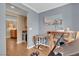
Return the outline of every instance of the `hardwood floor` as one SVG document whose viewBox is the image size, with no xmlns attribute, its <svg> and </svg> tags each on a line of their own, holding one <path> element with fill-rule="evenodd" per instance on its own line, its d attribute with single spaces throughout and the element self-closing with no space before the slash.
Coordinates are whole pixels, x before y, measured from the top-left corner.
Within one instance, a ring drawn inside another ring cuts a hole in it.
<svg viewBox="0 0 79 59">
<path fill-rule="evenodd" d="M 38 51 L 39 52 L 39 56 L 47 56 L 49 52 L 49 48 L 45 46 L 40 46 L 41 49 L 36 48 L 34 47 L 30 49 L 25 48 L 27 47 L 26 43 L 16 44 L 16 39 L 7 39 L 6 44 L 6 55 L 9 56 L 29 56 L 33 53 L 31 52 Z"/>
</svg>

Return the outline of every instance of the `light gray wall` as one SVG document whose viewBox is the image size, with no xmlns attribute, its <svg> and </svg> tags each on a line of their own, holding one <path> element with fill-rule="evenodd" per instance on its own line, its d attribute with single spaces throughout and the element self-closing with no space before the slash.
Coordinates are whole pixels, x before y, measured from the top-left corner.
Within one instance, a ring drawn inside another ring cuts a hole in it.
<svg viewBox="0 0 79 59">
<path fill-rule="evenodd" d="M 73 10 L 72 15 L 73 15 L 72 20 L 73 20 L 72 24 L 73 28 L 75 31 L 79 31 L 79 3 L 75 3 L 73 4 L 72 5 L 72 12 Z"/>
<path fill-rule="evenodd" d="M 47 11 L 39 14 L 39 20 L 40 24 L 39 22 L 40 26 L 39 24 L 40 28 L 40 34 L 45 32 L 46 29 L 44 29 L 45 24 L 44 21 L 43 21 L 45 16 L 52 16 L 50 15 L 54 16 L 52 15 L 62 14 L 62 15 L 64 22 L 64 27 L 68 27 L 67 26 L 71 28 L 71 30 L 78 31 L 79 31 L 79 4 L 68 4 L 70 5 L 61 6 L 63 7 L 56 8 L 52 10 Z M 68 46 L 64 46 L 64 55 L 68 56 L 66 55 L 72 55 L 78 53 L 79 53 L 79 47 L 78 49 L 79 44 L 77 43 L 79 43 L 79 39 L 75 41 L 73 42 L 75 43 L 72 43 Z"/>
<path fill-rule="evenodd" d="M 39 21 L 38 14 L 36 14 L 33 12 L 29 12 L 27 16 L 28 16 L 27 20 L 28 18 L 28 27 L 33 29 L 31 30 L 28 29 L 28 36 L 29 42 L 28 42 L 30 47 L 34 46 L 33 45 L 33 40 L 32 39 L 33 37 L 32 36 L 39 34 Z"/>
<path fill-rule="evenodd" d="M 34 44 L 33 43 L 32 36 L 37 35 L 35 34 L 39 34 L 39 15 L 38 14 L 27 7 L 23 6 L 24 5 L 17 3 L 19 4 L 14 3 L 13 5 L 14 5 L 26 11 L 27 15 L 27 19 L 28 27 L 28 34 L 27 32 L 28 37 L 27 42 L 28 40 L 28 48 L 31 48 Z M 32 30 L 29 30 L 29 28 L 32 28 Z"/>
<path fill-rule="evenodd" d="M 0 3 L 0 57 L 2 55 L 6 55 L 6 36 L 5 38 L 6 34 L 6 30 L 4 29 L 6 29 L 5 16 L 5 4 Z"/>
<path fill-rule="evenodd" d="M 44 23 L 44 18 L 50 16 L 48 17 L 56 15 L 61 15 L 63 20 L 63 26 L 64 28 L 69 27 L 70 27 L 71 30 L 73 30 L 72 25 L 72 16 L 73 18 L 72 13 L 72 4 L 67 4 L 69 5 L 65 5 L 61 7 L 50 10 L 39 14 L 39 23 L 40 31 L 40 35 L 41 33 L 45 33 L 47 32 L 44 30 L 48 30 L 44 28 L 46 27 L 45 21 Z"/>
</svg>

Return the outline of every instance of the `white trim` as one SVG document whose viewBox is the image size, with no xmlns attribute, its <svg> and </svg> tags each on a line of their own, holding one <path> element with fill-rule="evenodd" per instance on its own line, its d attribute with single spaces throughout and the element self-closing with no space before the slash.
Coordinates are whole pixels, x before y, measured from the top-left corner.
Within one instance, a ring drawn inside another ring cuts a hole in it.
<svg viewBox="0 0 79 59">
<path fill-rule="evenodd" d="M 29 47 L 28 48 L 28 45 L 26 49 L 30 49 L 34 47 L 36 45 L 33 45 Z M 49 48 L 49 45 L 41 44 L 40 45 L 48 46 Z"/>
<path fill-rule="evenodd" d="M 17 44 L 24 43 L 26 43 L 26 41 L 24 40 L 20 41 L 18 41 Z"/>
<path fill-rule="evenodd" d="M 65 5 L 70 4 L 68 3 L 64 4 L 62 4 L 57 6 L 50 9 L 46 9 L 39 12 L 40 13 L 50 10 L 60 7 L 64 6 Z"/>
<path fill-rule="evenodd" d="M 42 45 L 50 47 L 48 46 L 50 45 L 43 44 L 39 44 Z"/>
<path fill-rule="evenodd" d="M 26 49 L 30 49 L 34 47 L 36 45 L 32 45 L 32 46 L 26 48 Z"/>
<path fill-rule="evenodd" d="M 71 3 L 67 3 L 59 5 L 50 9 L 46 9 L 41 11 L 39 11 L 27 4 L 23 3 L 22 2 L 23 5 L 28 7 L 29 8 L 39 14 L 40 13 L 53 9 L 64 6 L 65 5 L 69 4 Z"/>
<path fill-rule="evenodd" d="M 25 6 L 26 6 L 37 13 L 40 13 L 38 11 L 27 4 L 23 3 L 21 3 Z"/>
<path fill-rule="evenodd" d="M 17 44 L 19 44 L 23 42 L 24 41 L 18 41 Z"/>
</svg>

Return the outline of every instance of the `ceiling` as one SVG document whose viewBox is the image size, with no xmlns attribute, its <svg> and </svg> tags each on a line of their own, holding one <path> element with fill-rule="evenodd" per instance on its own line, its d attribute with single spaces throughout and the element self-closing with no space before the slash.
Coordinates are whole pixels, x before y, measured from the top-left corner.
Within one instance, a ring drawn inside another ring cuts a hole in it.
<svg viewBox="0 0 79 59">
<path fill-rule="evenodd" d="M 70 3 L 23 3 L 23 5 L 24 5 L 38 13 L 44 12 L 48 10 L 56 8 L 64 5 L 69 4 Z"/>
<path fill-rule="evenodd" d="M 28 13 L 24 10 L 11 4 L 10 3 L 6 3 L 6 14 L 13 15 L 13 14 L 26 16 L 27 14 Z M 26 13 L 25 14 L 25 12 L 26 12 Z"/>
</svg>

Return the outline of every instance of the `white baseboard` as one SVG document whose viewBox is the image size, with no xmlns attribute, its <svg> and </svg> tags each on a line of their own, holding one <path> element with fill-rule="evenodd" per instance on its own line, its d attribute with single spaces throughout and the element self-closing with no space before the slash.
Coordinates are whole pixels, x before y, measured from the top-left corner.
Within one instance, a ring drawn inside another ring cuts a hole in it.
<svg viewBox="0 0 79 59">
<path fill-rule="evenodd" d="M 29 49 L 30 49 L 34 47 L 36 45 L 32 45 L 32 46 L 26 48 Z M 48 46 L 50 45 L 41 44 L 40 45 Z"/>
<path fill-rule="evenodd" d="M 19 44 L 23 42 L 24 41 L 18 41 L 17 44 Z"/>
<path fill-rule="evenodd" d="M 34 47 L 36 45 L 32 45 L 32 46 L 26 48 L 29 49 L 30 49 Z"/>
<path fill-rule="evenodd" d="M 49 46 L 49 45 L 44 44 L 40 44 L 40 45 Z"/>
<path fill-rule="evenodd" d="M 17 44 L 24 43 L 26 43 L 26 41 L 24 40 L 20 41 L 18 41 Z"/>
</svg>

